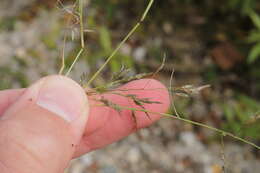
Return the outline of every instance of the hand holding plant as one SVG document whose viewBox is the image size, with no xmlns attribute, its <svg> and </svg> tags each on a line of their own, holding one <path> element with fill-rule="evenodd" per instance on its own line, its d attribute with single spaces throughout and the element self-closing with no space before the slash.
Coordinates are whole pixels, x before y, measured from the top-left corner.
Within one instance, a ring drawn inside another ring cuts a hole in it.
<svg viewBox="0 0 260 173">
<path fill-rule="evenodd" d="M 17 172 L 23 173 L 38 172 L 60 173 L 67 167 L 70 160 L 85 153 L 89 152 L 95 149 L 103 147 L 128 135 L 136 130 L 136 123 L 137 122 L 137 129 L 148 126 L 160 118 L 159 114 L 150 114 L 151 119 L 147 117 L 144 112 L 136 112 L 136 121 L 134 121 L 130 110 L 123 110 L 120 114 L 112 108 L 101 106 L 97 99 L 102 97 L 115 103 L 129 107 L 134 107 L 129 99 L 123 96 L 110 94 L 94 95 L 87 99 L 85 90 L 72 80 L 62 76 L 48 76 L 38 81 L 26 89 L 0 91 L 0 169 L 2 173 Z M 143 79 L 129 83 L 119 88 L 130 94 L 135 95 L 141 98 L 145 98 L 149 97 L 161 102 L 161 104 L 151 104 L 143 105 L 145 109 L 156 112 L 163 112 L 168 109 L 169 101 L 169 97 L 167 89 L 160 83 L 154 80 L 148 80 Z M 146 87 L 145 90 L 135 90 L 135 89 Z M 153 90 L 156 88 L 163 88 L 160 90 Z"/>
</svg>

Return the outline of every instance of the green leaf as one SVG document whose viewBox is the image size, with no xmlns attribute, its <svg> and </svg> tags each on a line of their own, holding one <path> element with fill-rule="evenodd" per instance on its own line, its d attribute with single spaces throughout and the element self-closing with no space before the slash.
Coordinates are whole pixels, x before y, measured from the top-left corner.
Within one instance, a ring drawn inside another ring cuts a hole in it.
<svg viewBox="0 0 260 173">
<path fill-rule="evenodd" d="M 250 17 L 255 26 L 260 30 L 260 16 L 256 13 L 254 11 L 250 11 L 249 14 Z"/>
<path fill-rule="evenodd" d="M 248 58 L 248 63 L 252 63 L 256 61 L 260 56 L 260 41 L 258 44 L 254 45 L 252 49 L 250 50 Z"/>
</svg>

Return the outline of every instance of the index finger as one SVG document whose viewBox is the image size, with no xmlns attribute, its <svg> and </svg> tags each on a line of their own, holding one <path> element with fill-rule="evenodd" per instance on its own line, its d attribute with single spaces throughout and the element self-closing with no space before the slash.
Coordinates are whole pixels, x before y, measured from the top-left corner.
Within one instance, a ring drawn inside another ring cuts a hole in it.
<svg viewBox="0 0 260 173">
<path fill-rule="evenodd" d="M 164 85 L 157 81 L 152 79 L 143 79 L 131 82 L 117 89 L 118 94 L 108 93 L 100 95 L 96 95 L 89 98 L 90 104 L 90 112 L 84 135 L 76 151 L 75 156 L 79 156 L 83 154 L 91 151 L 105 146 L 119 140 L 135 131 L 139 129 L 150 125 L 159 119 L 161 117 L 157 114 L 151 114 L 147 115 L 145 112 L 135 111 L 135 117 L 133 117 L 133 112 L 130 110 L 123 109 L 119 112 L 112 107 L 104 106 L 100 106 L 102 103 L 98 101 L 101 98 L 105 99 L 116 105 L 138 109 L 143 108 L 153 112 L 159 112 L 159 113 L 167 111 L 170 103 L 169 95 L 168 91 Z M 125 95 L 135 95 L 137 98 L 144 99 L 146 98 L 155 103 L 144 103 L 141 107 L 132 100 Z M 159 104 L 155 102 L 161 102 Z"/>
</svg>

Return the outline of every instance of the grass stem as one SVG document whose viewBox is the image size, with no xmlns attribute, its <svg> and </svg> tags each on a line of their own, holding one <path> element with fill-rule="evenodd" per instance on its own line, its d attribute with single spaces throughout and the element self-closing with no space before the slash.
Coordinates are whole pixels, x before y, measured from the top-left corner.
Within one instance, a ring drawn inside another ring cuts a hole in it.
<svg viewBox="0 0 260 173">
<path fill-rule="evenodd" d="M 100 73 L 106 66 L 111 60 L 119 50 L 122 46 L 133 34 L 138 28 L 144 20 L 146 17 L 150 9 L 151 8 L 154 1 L 155 0 L 150 0 L 150 1 L 143 14 L 140 20 L 130 31 L 127 35 L 119 44 L 116 48 L 107 59 L 105 62 L 98 70 L 90 79 L 87 83 L 88 84 L 84 85 L 84 88 L 91 86 L 90 85 Z"/>
<path fill-rule="evenodd" d="M 80 25 L 80 32 L 81 44 L 81 48 L 84 48 L 85 47 L 84 34 L 84 28 L 83 13 L 83 0 L 79 0 L 79 11 Z"/>
<path fill-rule="evenodd" d="M 81 48 L 73 62 L 70 67 L 66 74 L 66 76 L 68 76 L 75 64 L 83 52 L 84 50 L 85 49 Z"/>
<path fill-rule="evenodd" d="M 203 127 L 216 132 L 221 135 L 226 136 L 228 136 L 242 142 L 252 146 L 253 147 L 259 150 L 260 150 L 260 146 L 259 146 L 255 144 L 254 143 L 242 138 L 235 135 L 231 133 L 205 124 L 194 121 L 187 119 L 183 118 L 170 114 L 166 113 L 162 113 L 151 111 L 144 109 L 142 109 L 127 107 L 119 105 L 116 105 L 121 109 L 122 109 L 134 111 L 139 111 L 147 113 L 157 114 L 162 116 L 174 119 L 187 123 L 197 126 Z M 103 104 L 102 106 L 104 106 Z"/>
</svg>

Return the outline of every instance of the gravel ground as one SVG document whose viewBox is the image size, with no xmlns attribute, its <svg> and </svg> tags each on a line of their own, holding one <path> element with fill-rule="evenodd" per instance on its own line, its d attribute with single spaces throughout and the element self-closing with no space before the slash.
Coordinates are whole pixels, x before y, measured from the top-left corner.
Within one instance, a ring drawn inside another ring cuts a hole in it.
<svg viewBox="0 0 260 173">
<path fill-rule="evenodd" d="M 194 132 L 193 127 L 189 125 L 167 119 L 163 119 L 149 128 L 145 129 L 101 150 L 95 151 L 85 155 L 78 159 L 73 160 L 66 172 L 71 173 L 140 173 L 169 173 L 217 173 L 224 172 L 241 173 L 257 173 L 260 168 L 260 163 L 251 147 L 230 141 L 226 141 L 223 148 L 218 142 L 206 142 L 200 138 L 199 134 Z M 54 49 L 49 47 L 50 46 L 42 41 L 44 37 L 53 33 L 57 28 L 60 32 L 59 24 L 60 14 L 56 11 L 42 12 L 30 22 L 20 21 L 16 22 L 13 30 L 0 30 L 0 67 L 7 67 L 12 71 L 23 73 L 26 78 L 27 83 L 31 83 L 44 75 L 57 73 L 61 47 L 62 43 L 62 33 L 54 37 L 56 47 Z M 19 13 L 26 4 L 32 2 L 29 0 L 19 2 L 14 7 L 10 1 L 2 0 L 0 8 L 0 18 L 4 19 L 8 16 L 13 16 Z M 206 104 L 198 98 L 187 111 L 196 115 L 206 115 L 208 111 Z M 87 67 L 86 63 L 78 63 L 76 70 L 73 71 L 72 76 L 76 79 Z M 144 50 L 139 48 L 139 50 L 134 50 L 137 59 L 142 59 Z M 65 53 L 70 52 L 76 46 L 69 42 Z M 15 80 L 11 80 L 13 88 L 22 86 Z M 200 83 L 201 78 L 192 76 L 192 81 Z M 214 103 L 211 107 L 216 112 L 220 112 L 219 108 Z M 207 136 L 213 134 L 204 129 L 203 134 Z M 184 44 L 190 45 L 185 49 L 189 49 L 193 44 L 189 41 Z M 175 42 L 182 41 L 181 36 L 177 36 Z M 190 54 L 186 53 L 185 57 L 189 63 Z M 5 80 L 10 78 L 7 73 Z M 178 44 L 173 48 L 178 49 Z M 186 67 L 189 69 L 190 63 Z"/>
<path fill-rule="evenodd" d="M 131 135 L 127 139 L 123 140 L 104 149 L 87 154 L 76 160 L 71 163 L 71 168 L 67 169 L 67 173 L 117 173 L 128 173 L 146 172 L 159 173 L 222 173 L 224 168 L 226 172 L 239 173 L 257 173 L 260 166 L 259 162 L 252 153 L 252 148 L 245 146 L 245 147 L 232 143 L 225 143 L 224 151 L 220 144 L 216 143 L 209 145 L 204 145 L 192 131 L 186 130 L 179 132 L 174 131 L 176 125 L 181 127 L 183 124 L 165 119 L 150 128 L 141 130 L 138 134 Z M 225 159 L 223 159 L 223 153 L 224 153 Z"/>
</svg>

